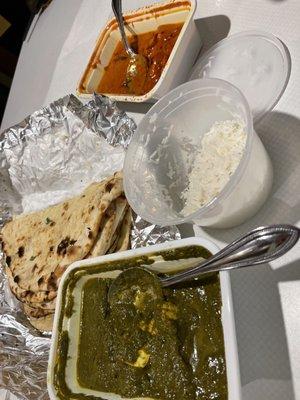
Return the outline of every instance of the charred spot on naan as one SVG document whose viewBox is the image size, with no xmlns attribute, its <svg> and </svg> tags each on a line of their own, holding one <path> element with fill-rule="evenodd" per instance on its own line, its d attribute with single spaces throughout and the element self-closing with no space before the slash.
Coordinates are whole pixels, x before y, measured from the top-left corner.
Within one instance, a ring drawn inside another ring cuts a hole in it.
<svg viewBox="0 0 300 400">
<path fill-rule="evenodd" d="M 53 272 L 52 271 L 47 279 L 47 289 L 50 291 L 56 291 L 58 286 L 57 283 L 57 277 L 55 273 Z M 38 284 L 39 286 L 43 284 L 45 281 L 44 277 L 42 277 L 38 280 Z"/>
<path fill-rule="evenodd" d="M 93 205 L 89 207 L 88 211 L 89 213 L 93 211 L 95 207 L 93 206 L 95 205 Z"/>
<path fill-rule="evenodd" d="M 20 246 L 18 249 L 18 255 L 20 258 L 23 257 L 25 251 L 24 246 Z"/>
<path fill-rule="evenodd" d="M 51 289 L 57 289 L 57 278 L 54 272 L 51 272 L 50 276 L 48 280 L 48 288 Z"/>
<path fill-rule="evenodd" d="M 89 239 L 93 239 L 93 234 L 90 227 L 87 227 L 87 236 Z"/>
<path fill-rule="evenodd" d="M 6 259 L 6 263 L 9 268 L 11 265 L 11 256 L 8 256 L 7 254 Z"/>
<path fill-rule="evenodd" d="M 33 267 L 32 268 L 32 272 L 35 272 L 36 271 L 38 267 L 36 263 L 35 263 Z"/>
<path fill-rule="evenodd" d="M 63 256 L 67 254 L 72 254 L 72 252 L 70 249 L 76 242 L 78 240 L 72 239 L 68 236 L 61 240 L 57 247 L 57 254 L 61 256 Z"/>
<path fill-rule="evenodd" d="M 113 182 L 108 182 L 105 186 L 105 191 L 110 192 L 114 186 Z"/>
</svg>

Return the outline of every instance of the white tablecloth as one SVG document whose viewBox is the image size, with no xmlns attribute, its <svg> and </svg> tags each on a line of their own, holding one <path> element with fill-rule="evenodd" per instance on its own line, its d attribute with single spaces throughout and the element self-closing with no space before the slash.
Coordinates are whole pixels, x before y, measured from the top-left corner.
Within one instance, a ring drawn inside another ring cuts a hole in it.
<svg viewBox="0 0 300 400">
<path fill-rule="evenodd" d="M 275 180 L 272 196 L 260 212 L 249 222 L 237 228 L 224 231 L 196 229 L 196 234 L 207 236 L 222 245 L 254 226 L 276 222 L 299 223 L 300 217 L 300 0 L 199 0 L 195 18 L 203 37 L 205 49 L 229 34 L 245 30 L 256 29 L 271 32 L 280 38 L 287 46 L 291 54 L 292 70 L 289 83 L 281 99 L 273 111 L 266 116 L 256 128 L 270 155 L 274 166 Z M 272 266 L 258 267 L 251 270 L 235 272 L 231 274 L 243 392 L 243 398 L 247 400 L 285 400 L 300 399 L 300 246 Z M 73 91 L 90 54 L 99 31 L 111 13 L 109 0 L 54 0 L 40 18 L 29 42 L 23 45 L 2 125 L 2 129 L 20 121 L 28 114 L 55 99 Z M 120 105 L 138 121 L 148 109 L 148 105 L 125 105 Z M 128 8 L 141 4 L 141 0 L 122 0 Z M 184 235 L 192 235 L 193 231 L 189 225 L 182 228 Z"/>
</svg>

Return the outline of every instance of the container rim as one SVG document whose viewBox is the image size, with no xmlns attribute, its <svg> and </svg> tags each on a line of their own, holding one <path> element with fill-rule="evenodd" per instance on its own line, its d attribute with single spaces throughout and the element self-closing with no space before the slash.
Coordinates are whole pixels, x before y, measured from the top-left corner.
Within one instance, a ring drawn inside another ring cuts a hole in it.
<svg viewBox="0 0 300 400">
<path fill-rule="evenodd" d="M 135 134 L 135 138 L 137 138 L 139 134 L 139 127 L 145 120 L 150 118 L 152 114 L 156 113 L 157 108 L 161 109 L 158 114 L 163 110 L 171 106 L 169 103 L 169 99 L 175 91 L 186 89 L 190 86 L 192 86 L 194 91 L 204 87 L 223 88 L 236 93 L 239 97 L 245 108 L 246 113 L 245 128 L 247 136 L 244 152 L 242 157 L 234 173 L 230 176 L 229 180 L 217 196 L 216 196 L 208 203 L 194 212 L 183 217 L 173 218 L 172 221 L 168 221 L 167 223 L 160 218 L 153 218 L 146 213 L 144 211 L 132 206 L 130 199 L 130 193 L 128 189 L 126 172 L 124 172 L 124 191 L 130 205 L 138 215 L 147 221 L 162 226 L 177 225 L 201 219 L 203 215 L 217 206 L 220 201 L 224 199 L 232 192 L 233 188 L 241 179 L 248 163 L 253 142 L 254 131 L 253 128 L 253 117 L 248 103 L 244 95 L 237 87 L 226 81 L 216 78 L 203 78 L 186 82 L 172 90 L 158 101 L 145 115 L 142 119 Z M 135 152 L 134 146 L 137 142 L 136 141 L 132 147 L 130 143 L 125 156 L 124 165 L 124 171 L 127 170 L 126 166 L 134 156 Z M 195 88 L 195 83 L 197 83 L 197 88 Z M 164 106 L 161 110 L 162 104 Z"/>
</svg>

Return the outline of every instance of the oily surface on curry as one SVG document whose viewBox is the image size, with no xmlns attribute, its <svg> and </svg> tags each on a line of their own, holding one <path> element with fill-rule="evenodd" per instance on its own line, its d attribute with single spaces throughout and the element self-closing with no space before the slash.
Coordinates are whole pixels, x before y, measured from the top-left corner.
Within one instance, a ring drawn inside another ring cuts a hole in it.
<svg viewBox="0 0 300 400">
<path fill-rule="evenodd" d="M 125 301 L 113 306 L 107 302 L 107 293 L 113 279 L 95 277 L 91 276 L 83 286 L 82 293 L 79 341 L 76 374 L 76 379 L 80 387 L 101 393 L 114 393 L 126 398 L 183 399 L 187 400 L 212 398 L 225 400 L 227 396 L 226 374 L 223 335 L 221 320 L 221 305 L 220 288 L 218 275 L 213 275 L 173 288 L 164 289 L 162 298 L 149 302 L 144 290 L 135 292 L 134 302 Z M 60 399 L 65 399 L 71 397 L 81 399 L 86 398 L 84 394 L 72 393 L 66 383 L 65 376 L 69 342 L 68 332 L 61 329 L 58 350 L 58 357 L 55 369 L 55 386 Z M 209 253 L 199 245 L 162 252 L 164 259 L 181 259 L 199 256 L 207 257 Z M 150 263 L 146 256 L 119 262 L 112 262 L 100 270 L 118 270 Z M 88 268 L 89 274 L 97 272 L 97 267 Z M 66 300 L 65 309 L 70 316 L 70 308 Z M 89 394 L 88 399 L 100 398 Z M 67 285 L 74 286 L 72 279 Z"/>
<path fill-rule="evenodd" d="M 183 25 L 182 22 L 178 24 L 169 24 L 159 26 L 157 30 L 130 37 L 129 42 L 135 52 L 142 55 L 146 58 L 148 66 L 146 77 L 141 75 L 134 78 L 141 81 L 141 85 L 134 85 L 139 87 L 139 93 L 131 93 L 126 79 L 126 75 L 129 59 L 122 42 L 119 42 L 105 71 L 98 87 L 98 93 L 117 94 L 129 94 L 142 95 L 148 93 L 155 85 L 158 81 L 167 62 Z"/>
</svg>

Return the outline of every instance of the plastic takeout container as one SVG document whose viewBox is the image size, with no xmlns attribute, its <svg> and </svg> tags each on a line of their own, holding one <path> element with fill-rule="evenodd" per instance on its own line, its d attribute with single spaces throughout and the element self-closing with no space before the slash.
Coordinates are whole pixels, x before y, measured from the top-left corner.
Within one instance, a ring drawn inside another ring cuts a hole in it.
<svg viewBox="0 0 300 400">
<path fill-rule="evenodd" d="M 243 94 L 233 85 L 225 81 L 217 79 L 200 79 L 185 83 L 170 92 L 153 106 L 141 121 L 127 151 L 124 166 L 124 185 L 126 197 L 134 211 L 146 220 L 162 226 L 192 222 L 204 226 L 224 228 L 239 224 L 255 214 L 265 201 L 271 189 L 273 175 L 270 159 L 260 139 L 254 130 L 252 116 L 249 106 Z M 181 195 L 188 185 L 188 177 L 193 164 L 193 158 L 203 135 L 208 132 L 216 121 L 232 120 L 237 118 L 243 122 L 247 136 L 245 149 L 240 163 L 221 192 L 206 205 L 189 215 L 182 216 L 181 211 L 184 205 Z"/>
<path fill-rule="evenodd" d="M 275 36 L 266 32 L 252 30 L 238 33 L 230 36 L 220 41 L 198 59 L 193 68 L 190 76 L 190 80 L 202 78 L 217 78 L 225 80 L 231 83 L 241 90 L 248 102 L 253 115 L 254 122 L 258 121 L 269 111 L 273 108 L 280 98 L 288 82 L 291 68 L 291 62 L 289 53 L 286 46 Z"/>
<path fill-rule="evenodd" d="M 288 82 L 291 68 L 290 55 L 285 45 L 272 34 L 258 31 L 246 31 L 231 36 L 222 40 L 197 60 L 190 76 L 191 81 L 177 88 L 165 96 L 149 111 L 140 124 L 126 154 L 124 173 L 124 182 L 126 195 L 133 209 L 146 220 L 161 225 L 179 224 L 186 222 L 194 222 L 200 225 L 224 228 L 239 224 L 256 213 L 266 199 L 270 191 L 272 182 L 272 169 L 270 160 L 259 138 L 253 129 L 253 123 L 257 123 L 279 100 Z M 225 187 L 211 202 L 185 218 L 180 213 L 182 206 L 181 194 L 186 188 L 195 146 L 216 121 L 240 118 L 244 123 L 247 135 L 247 141 L 245 151 L 239 166 Z"/>
<path fill-rule="evenodd" d="M 201 46 L 201 42 L 198 31 L 194 22 L 193 17 L 196 6 L 195 0 L 169 0 L 164 2 L 154 4 L 140 8 L 134 11 L 124 13 L 124 19 L 128 25 L 127 32 L 128 36 L 132 35 L 132 32 L 139 34 L 155 30 L 161 25 L 177 23 L 183 23 L 183 26 L 169 58 L 160 78 L 152 90 L 144 95 L 119 95 L 102 93 L 118 101 L 133 102 L 144 102 L 157 100 L 173 88 L 184 82 L 187 78 Z M 121 38 L 116 20 L 112 19 L 106 25 L 98 37 L 96 44 L 87 66 L 81 78 L 77 87 L 77 95 L 89 98 L 97 89 L 104 73 L 105 68 L 108 64 L 115 49 Z"/>
<path fill-rule="evenodd" d="M 64 293 L 63 288 L 68 281 L 72 271 L 76 270 L 80 273 L 83 269 L 87 271 L 92 267 L 99 266 L 99 273 L 101 273 L 101 265 L 112 261 L 123 260 L 127 260 L 134 257 L 150 254 L 160 251 L 195 245 L 203 246 L 213 254 L 218 251 L 217 246 L 208 240 L 198 237 L 194 237 L 181 240 L 168 242 L 161 244 L 108 255 L 76 262 L 71 265 L 64 274 L 59 287 L 54 321 L 47 379 L 49 396 L 51 400 L 56 400 L 61 399 L 54 386 L 55 378 L 55 368 L 58 350 L 59 330 L 59 323 L 62 316 L 62 329 L 68 333 L 68 336 L 73 353 L 76 352 L 76 344 L 79 339 L 80 320 L 79 313 L 75 311 L 68 317 L 65 316 L 63 304 L 63 299 Z M 219 273 L 220 279 L 222 306 L 222 322 L 224 338 L 226 367 L 228 391 L 228 400 L 241 400 L 241 390 L 238 357 L 232 300 L 229 272 L 224 271 Z M 72 369 L 72 363 L 66 364 L 66 378 L 68 381 L 68 387 L 73 391 L 82 392 L 83 390 L 78 383 L 76 376 L 76 370 Z M 76 293 L 74 296 L 74 304 L 80 304 L 81 298 L 81 291 L 76 289 Z M 107 394 L 104 398 L 112 400 L 122 399 L 121 397 L 113 394 Z M 164 263 L 160 262 L 160 267 L 156 266 L 152 263 L 152 268 L 164 272 Z M 85 393 L 93 396 L 101 398 L 94 393 Z M 80 287 L 80 281 L 78 281 L 77 286 Z"/>
</svg>

